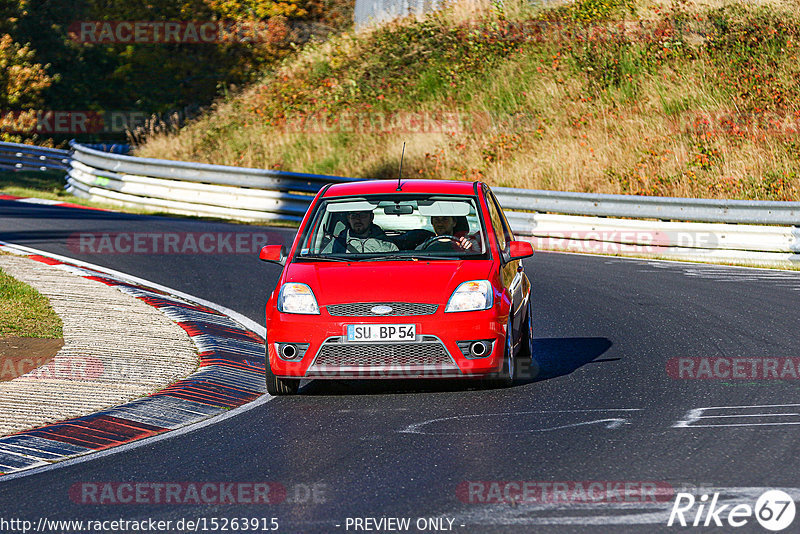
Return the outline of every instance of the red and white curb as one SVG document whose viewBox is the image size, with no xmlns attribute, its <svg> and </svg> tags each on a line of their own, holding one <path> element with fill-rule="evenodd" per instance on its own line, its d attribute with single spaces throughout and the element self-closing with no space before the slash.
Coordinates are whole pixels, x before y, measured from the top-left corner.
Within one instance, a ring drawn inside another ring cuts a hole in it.
<svg viewBox="0 0 800 534">
<path fill-rule="evenodd" d="M 0 249 L 51 265 L 57 265 L 85 278 L 102 282 L 157 308 L 187 332 L 200 354 L 200 368 L 193 374 L 152 395 L 89 415 L 70 419 L 0 438 L 0 474 L 8 474 L 49 465 L 62 460 L 94 453 L 179 429 L 220 416 L 231 416 L 233 411 L 258 399 L 268 400 L 264 385 L 264 328 L 236 312 L 192 296 L 102 267 L 24 247 L 0 242 Z"/>
</svg>

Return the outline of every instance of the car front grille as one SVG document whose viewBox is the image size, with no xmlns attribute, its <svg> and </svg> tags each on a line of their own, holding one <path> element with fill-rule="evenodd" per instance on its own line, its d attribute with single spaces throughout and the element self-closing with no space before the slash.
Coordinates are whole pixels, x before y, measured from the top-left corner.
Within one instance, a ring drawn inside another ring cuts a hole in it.
<svg viewBox="0 0 800 534">
<path fill-rule="evenodd" d="M 418 343 L 410 344 L 388 343 L 377 343 L 367 345 L 346 345 L 337 346 L 329 345 L 322 348 L 316 361 L 316 365 L 372 367 L 418 365 L 435 365 L 451 362 L 441 343 Z"/>
<path fill-rule="evenodd" d="M 428 315 L 434 314 L 438 310 L 438 305 L 434 304 L 420 303 L 394 302 L 382 303 L 375 302 L 371 303 L 353 303 L 330 305 L 326 307 L 330 316 L 365 316 L 369 317 L 382 316 L 390 317 L 395 316 Z M 391 312 L 387 314 L 376 314 L 370 310 L 377 306 L 388 306 L 392 308 Z"/>
<path fill-rule="evenodd" d="M 321 377 L 352 376 L 374 371 L 375 376 L 380 376 L 384 373 L 398 372 L 402 373 L 409 372 L 408 376 L 417 375 L 432 375 L 441 376 L 460 373 L 459 369 L 440 340 L 434 336 L 422 336 L 421 341 L 402 343 L 385 342 L 355 343 L 342 342 L 342 338 L 331 338 L 321 345 L 314 361 L 308 369 L 307 376 Z"/>
</svg>

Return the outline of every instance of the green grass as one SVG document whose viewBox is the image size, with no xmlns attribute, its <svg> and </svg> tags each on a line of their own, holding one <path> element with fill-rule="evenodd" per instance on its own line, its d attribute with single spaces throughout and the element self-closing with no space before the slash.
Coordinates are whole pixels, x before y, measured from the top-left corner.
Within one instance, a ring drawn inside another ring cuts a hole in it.
<svg viewBox="0 0 800 534">
<path fill-rule="evenodd" d="M 72 203 L 84 206 L 105 209 L 115 209 L 124 211 L 108 204 L 91 201 L 77 197 L 67 192 L 64 188 L 66 184 L 64 171 L 30 171 L 8 172 L 0 171 L 0 193 L 26 198 L 30 197 Z M 131 210 L 130 213 L 152 213 L 147 210 Z"/>
<path fill-rule="evenodd" d="M 61 319 L 57 316 L 50 306 L 48 299 L 31 287 L 11 277 L 0 269 L 0 337 L 14 336 L 19 337 L 50 338 L 59 338 L 63 336 Z"/>
<path fill-rule="evenodd" d="M 20 171 L 16 172 L 0 171 L 0 193 L 19 196 L 36 196 L 56 200 L 73 199 L 73 196 L 64 191 L 65 182 L 65 173 L 61 171 Z"/>
<path fill-rule="evenodd" d="M 158 214 L 163 212 L 141 208 L 120 207 L 116 205 L 84 199 L 73 195 L 64 190 L 65 180 L 63 172 L 40 171 L 22 172 L 0 172 L 0 193 L 27 198 L 38 198 L 76 204 L 83 206 L 139 214 Z"/>
</svg>

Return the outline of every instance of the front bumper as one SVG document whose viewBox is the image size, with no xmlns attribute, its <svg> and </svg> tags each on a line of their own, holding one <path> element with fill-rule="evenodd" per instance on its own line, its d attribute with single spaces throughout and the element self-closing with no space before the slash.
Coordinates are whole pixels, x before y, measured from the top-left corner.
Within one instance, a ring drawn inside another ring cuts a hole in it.
<svg viewBox="0 0 800 534">
<path fill-rule="evenodd" d="M 499 371 L 502 367 L 507 316 L 500 313 L 499 305 L 488 310 L 472 312 L 444 313 L 441 305 L 438 311 L 429 315 L 377 317 L 353 317 L 331 316 L 323 306 L 319 315 L 299 315 L 282 313 L 268 307 L 267 324 L 268 355 L 272 373 L 279 377 L 324 379 L 355 378 L 460 378 L 479 377 Z M 414 324 L 416 328 L 416 340 L 402 342 L 347 342 L 345 333 L 347 324 Z M 493 341 L 492 350 L 480 358 L 465 356 L 458 343 L 471 340 Z M 277 349 L 284 343 L 309 344 L 302 357 L 291 361 L 281 358 Z"/>
</svg>

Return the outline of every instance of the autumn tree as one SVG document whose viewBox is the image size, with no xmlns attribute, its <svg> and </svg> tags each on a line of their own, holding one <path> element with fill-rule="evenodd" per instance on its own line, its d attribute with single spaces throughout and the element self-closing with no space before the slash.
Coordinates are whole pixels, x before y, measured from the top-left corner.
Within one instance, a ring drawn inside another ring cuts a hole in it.
<svg viewBox="0 0 800 534">
<path fill-rule="evenodd" d="M 43 103 L 43 92 L 50 87 L 56 78 L 49 75 L 47 71 L 49 66 L 36 62 L 36 52 L 27 44 L 21 44 L 12 37 L 20 14 L 24 12 L 23 3 L 1 0 L 0 9 L 0 140 L 18 142 L 28 139 L 30 137 L 21 135 L 23 130 L 32 130 L 35 124 L 35 108 Z"/>
<path fill-rule="evenodd" d="M 136 111 L 155 114 L 207 105 L 232 86 L 241 86 L 253 80 L 294 50 L 296 45 L 348 25 L 350 16 L 341 17 L 325 7 L 339 1 L 352 6 L 353 0 L 0 0 L 0 34 L 10 34 L 12 43 L 31 43 L 26 47 L 16 47 L 13 52 L 28 69 L 14 73 L 11 88 L 19 92 L 21 87 L 38 99 L 35 104 L 53 110 L 98 111 Z M 80 21 L 241 21 L 262 23 L 265 38 L 252 42 L 232 41 L 205 43 L 82 42 L 70 33 L 70 27 Z"/>
</svg>

